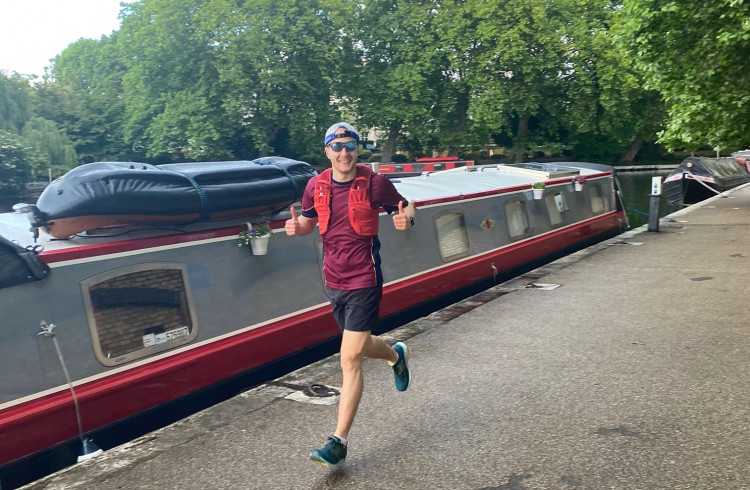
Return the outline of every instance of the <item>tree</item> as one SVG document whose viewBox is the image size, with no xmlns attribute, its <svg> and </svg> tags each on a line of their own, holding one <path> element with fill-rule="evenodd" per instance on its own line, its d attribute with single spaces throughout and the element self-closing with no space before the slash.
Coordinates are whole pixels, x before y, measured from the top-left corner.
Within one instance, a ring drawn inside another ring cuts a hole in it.
<svg viewBox="0 0 750 490">
<path fill-rule="evenodd" d="M 560 11 L 565 20 L 564 36 L 567 48 L 565 62 L 567 69 L 564 75 L 566 81 L 568 109 L 566 113 L 571 142 L 575 144 L 577 158 L 605 160 L 616 158 L 624 162 L 632 162 L 645 142 L 654 142 L 662 120 L 663 112 L 659 93 L 642 88 L 644 83 L 642 74 L 634 69 L 627 51 L 616 40 L 611 29 L 620 12 L 620 2 L 616 0 L 591 0 L 583 6 L 578 2 L 559 2 L 565 7 Z"/>
<path fill-rule="evenodd" d="M 122 79 L 126 70 L 120 56 L 117 41 L 119 33 L 115 32 L 109 37 L 104 36 L 99 40 L 82 39 L 68 46 L 53 62 L 50 81 L 38 85 L 40 106 L 36 112 L 46 118 L 54 121 L 72 138 L 77 154 L 82 162 L 88 162 L 115 159 L 129 159 L 132 155 L 124 141 L 122 129 L 125 106 L 122 85 Z"/>
<path fill-rule="evenodd" d="M 398 142 L 405 143 L 409 139 L 417 141 L 419 149 L 430 141 L 439 129 L 437 118 L 439 91 L 443 80 L 441 75 L 445 57 L 439 48 L 435 24 L 439 9 L 435 1 L 427 0 L 366 0 L 361 2 L 345 27 L 347 46 L 355 58 L 351 65 L 356 71 L 344 72 L 341 83 L 336 84 L 340 99 L 349 102 L 349 109 L 358 114 L 360 124 L 366 127 L 383 129 L 387 136 L 382 147 L 382 161 L 390 161 Z"/>
<path fill-rule="evenodd" d="M 28 79 L 17 74 L 7 76 L 2 72 L 0 72 L 0 130 L 4 130 L 9 132 L 19 134 L 24 125 L 31 115 L 29 105 L 32 91 Z"/>
<path fill-rule="evenodd" d="M 554 119 L 546 116 L 564 112 L 564 98 L 563 81 L 560 75 L 564 71 L 565 45 L 562 34 L 562 19 L 554 14 L 554 3 L 543 0 L 506 0 L 502 2 L 483 0 L 456 1 L 462 18 L 471 21 L 471 29 L 453 30 L 457 52 L 466 54 L 466 81 L 470 88 L 470 102 L 468 114 L 485 134 L 511 135 L 511 159 L 518 162 L 540 142 L 555 137 L 555 127 L 544 123 L 555 123 Z"/>
<path fill-rule="evenodd" d="M 660 93 L 667 109 L 665 129 L 659 134 L 659 141 L 672 148 L 694 148 L 708 145 L 717 149 L 744 147 L 750 143 L 750 59 L 747 55 L 750 50 L 750 30 L 747 23 L 750 18 L 750 2 L 742 0 L 717 0 L 710 2 L 683 2 L 675 0 L 625 0 L 620 33 L 624 45 L 628 46 L 637 66 L 643 73 L 648 87 Z"/>
<path fill-rule="evenodd" d="M 260 155 L 270 154 L 303 155 L 315 148 L 319 150 L 323 133 L 336 117 L 332 99 L 331 87 L 334 74 L 344 66 L 337 19 L 342 17 L 340 11 L 348 6 L 337 0 L 301 0 L 293 2 L 281 2 L 274 0 L 258 0 L 251 2 L 232 0 L 213 0 L 205 11 L 205 31 L 212 31 L 211 41 L 223 89 L 223 105 L 231 122 L 249 140 Z"/>
<path fill-rule="evenodd" d="M 144 0 L 126 5 L 121 30 L 117 42 L 126 71 L 122 80 L 125 105 L 123 129 L 124 138 L 134 150 L 145 153 L 146 157 L 156 161 L 169 161 L 185 159 L 200 160 L 229 157 L 231 152 L 228 142 L 232 124 L 223 108 L 223 93 L 213 59 L 214 46 L 200 23 L 200 13 L 209 0 L 192 0 L 181 2 L 166 0 Z"/>
<path fill-rule="evenodd" d="M 34 150 L 38 158 L 33 164 L 29 165 L 32 179 L 36 180 L 49 174 L 54 178 L 62 175 L 69 170 L 75 167 L 78 163 L 76 151 L 66 133 L 58 128 L 56 124 L 52 121 L 37 116 L 31 118 L 24 127 L 22 134 L 23 141 Z"/>
<path fill-rule="evenodd" d="M 25 144 L 19 136 L 8 131 L 0 130 L 0 194 L 7 195 L 19 194 L 30 177 L 30 167 L 27 162 L 36 162 L 36 156 L 32 148 Z"/>
</svg>

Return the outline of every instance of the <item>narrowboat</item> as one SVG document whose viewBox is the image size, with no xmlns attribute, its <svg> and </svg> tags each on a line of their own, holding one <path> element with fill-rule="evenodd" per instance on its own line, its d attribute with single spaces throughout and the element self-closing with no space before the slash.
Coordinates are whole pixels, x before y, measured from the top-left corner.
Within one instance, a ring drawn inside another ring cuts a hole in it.
<svg viewBox="0 0 750 490">
<path fill-rule="evenodd" d="M 62 238 L 47 233 L 38 213 L 0 213 L 0 308 L 3 318 L 0 324 L 0 446 L 0 487 L 3 467 L 12 467 L 62 445 L 82 444 L 85 457 L 90 435 L 163 406 L 338 339 L 339 333 L 323 290 L 322 244 L 318 233 L 288 238 L 283 227 L 290 214 L 286 195 L 274 197 L 270 206 L 243 206 L 256 214 L 234 216 L 227 212 L 201 221 L 191 209 L 186 223 L 103 223 L 93 220 L 84 226 L 95 226 Z M 385 283 L 380 313 L 383 321 L 476 288 L 482 288 L 627 230 L 628 223 L 611 166 L 569 162 L 464 166 L 412 176 L 390 175 L 398 191 L 417 206 L 416 225 L 406 232 L 394 231 L 391 217 L 381 211 L 380 239 Z M 263 222 L 273 229 L 263 255 L 238 242 L 238 233 Z M 127 202 L 138 209 L 137 193 L 127 191 Z M 102 209 L 105 205 L 79 204 L 83 208 Z M 165 206 L 164 213 L 174 218 L 175 210 Z"/>
<path fill-rule="evenodd" d="M 475 165 L 475 162 L 470 160 L 461 160 L 457 157 L 424 157 L 418 159 L 412 163 L 396 163 L 392 162 L 368 164 L 372 169 L 381 174 L 388 175 L 396 174 L 402 177 L 419 175 L 425 172 L 431 172 L 440 171 Z"/>
<path fill-rule="evenodd" d="M 732 158 L 734 158 L 738 165 L 741 167 L 750 175 L 750 149 L 745 149 L 747 150 L 742 150 L 734 152 L 731 155 Z"/>
<path fill-rule="evenodd" d="M 678 167 L 665 177 L 663 184 L 663 192 L 668 203 L 676 205 L 693 204 L 750 181 L 750 175 L 740 163 L 738 159 L 730 157 L 723 158 L 689 157 L 683 160 Z"/>
</svg>

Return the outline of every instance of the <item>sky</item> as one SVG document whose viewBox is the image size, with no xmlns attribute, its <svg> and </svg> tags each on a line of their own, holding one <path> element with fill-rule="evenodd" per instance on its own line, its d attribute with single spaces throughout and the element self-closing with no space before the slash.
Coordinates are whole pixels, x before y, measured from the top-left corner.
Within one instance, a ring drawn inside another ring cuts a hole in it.
<svg viewBox="0 0 750 490">
<path fill-rule="evenodd" d="M 109 35 L 120 27 L 119 13 L 121 0 L 0 0 L 0 70 L 9 74 L 14 71 L 26 75 L 34 74 L 40 76 L 44 75 L 44 68 L 50 65 L 50 60 L 59 54 L 72 43 L 82 38 L 91 39 L 100 39 L 102 35 Z"/>
</svg>

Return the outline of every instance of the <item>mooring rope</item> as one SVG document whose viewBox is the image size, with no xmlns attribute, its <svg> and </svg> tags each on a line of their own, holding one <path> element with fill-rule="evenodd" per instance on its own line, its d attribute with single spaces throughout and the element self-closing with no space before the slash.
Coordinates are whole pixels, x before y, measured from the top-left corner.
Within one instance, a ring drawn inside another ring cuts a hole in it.
<svg viewBox="0 0 750 490">
<path fill-rule="evenodd" d="M 713 192 L 718 195 L 722 195 L 722 197 L 727 197 L 721 194 L 723 193 L 711 187 L 700 179 L 696 175 L 689 171 L 684 171 L 683 173 L 683 177 L 684 179 L 684 174 L 688 174 L 694 177 L 692 180 L 694 180 Z M 683 197 L 684 199 L 684 194 Z"/>
</svg>

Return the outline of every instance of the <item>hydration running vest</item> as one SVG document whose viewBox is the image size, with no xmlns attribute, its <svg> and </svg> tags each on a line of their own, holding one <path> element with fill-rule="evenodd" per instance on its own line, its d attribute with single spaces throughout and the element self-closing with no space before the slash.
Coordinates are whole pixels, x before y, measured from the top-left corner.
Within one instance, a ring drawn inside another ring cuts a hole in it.
<svg viewBox="0 0 750 490">
<path fill-rule="evenodd" d="M 369 193 L 371 177 L 373 173 L 367 166 L 358 164 L 356 166 L 357 174 L 351 185 L 348 198 L 349 221 L 355 232 L 362 236 L 376 236 L 378 232 L 379 218 L 379 210 L 372 209 Z M 328 229 L 331 213 L 331 200 L 332 196 L 331 185 L 332 169 L 326 169 L 317 178 L 314 191 L 314 207 L 317 213 L 320 235 L 325 234 Z"/>
</svg>

